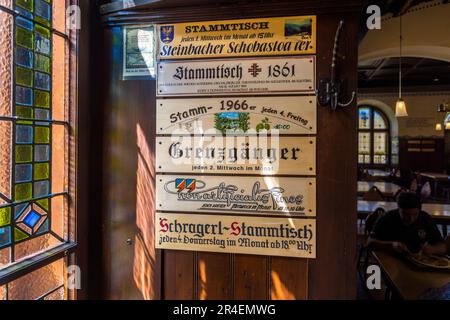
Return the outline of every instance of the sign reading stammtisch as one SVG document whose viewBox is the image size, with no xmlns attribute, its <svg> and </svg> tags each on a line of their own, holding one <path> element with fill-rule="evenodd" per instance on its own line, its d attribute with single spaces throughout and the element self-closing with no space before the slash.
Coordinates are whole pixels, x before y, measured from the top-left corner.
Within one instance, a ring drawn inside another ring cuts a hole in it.
<svg viewBox="0 0 450 320">
<path fill-rule="evenodd" d="M 255 56 L 261 56 L 312 54 L 316 53 L 316 16 L 293 16 L 291 17 L 211 21 L 158 25 L 159 51 L 158 55 L 159 59 L 186 59 Z"/>
<path fill-rule="evenodd" d="M 157 207 L 166 211 L 195 213 L 204 212 L 211 212 L 226 213 L 232 215 L 239 213 L 258 215 L 270 214 L 282 215 L 286 217 L 305 216 L 316 216 L 316 178 L 264 177 L 208 176 L 199 176 L 187 174 L 179 175 L 156 175 L 156 197 Z"/>
<path fill-rule="evenodd" d="M 307 258 L 316 258 L 316 221 L 312 219 L 297 219 L 232 216 L 176 214 L 170 213 L 157 213 L 155 222 L 156 248 L 161 249 L 186 250 L 229 253 L 235 253 Z"/>
<path fill-rule="evenodd" d="M 177 61 L 163 62 L 158 63 L 157 96 L 190 96 L 236 94 L 265 94 L 306 93 L 315 94 L 315 56 L 304 56 L 304 57 L 244 59 L 210 60 L 182 62 Z"/>
<path fill-rule="evenodd" d="M 289 96 L 285 97 L 254 97 L 179 99 L 157 99 L 157 134 L 171 134 L 175 131 L 188 134 L 209 134 L 213 133 L 224 134 L 246 134 L 251 131 L 258 133 L 276 130 L 280 134 L 316 134 L 316 96 Z"/>
</svg>

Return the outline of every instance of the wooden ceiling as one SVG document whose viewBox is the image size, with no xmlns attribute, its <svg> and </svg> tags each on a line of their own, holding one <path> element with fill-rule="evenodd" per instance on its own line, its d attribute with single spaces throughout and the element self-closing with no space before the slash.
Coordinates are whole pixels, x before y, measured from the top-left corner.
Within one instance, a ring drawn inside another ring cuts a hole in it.
<svg viewBox="0 0 450 320">
<path fill-rule="evenodd" d="M 429 86 L 441 89 L 444 87 L 450 88 L 450 63 L 448 62 L 422 58 L 404 58 L 402 60 L 402 86 L 407 87 L 419 87 Z M 359 88 L 381 88 L 398 87 L 399 79 L 399 58 L 387 58 L 359 64 L 358 69 Z"/>
</svg>

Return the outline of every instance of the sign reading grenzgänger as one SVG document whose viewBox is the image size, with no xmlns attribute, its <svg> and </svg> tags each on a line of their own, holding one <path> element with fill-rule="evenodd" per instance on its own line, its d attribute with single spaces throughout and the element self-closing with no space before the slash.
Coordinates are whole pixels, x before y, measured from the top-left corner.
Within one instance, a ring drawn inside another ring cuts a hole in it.
<svg viewBox="0 0 450 320">
<path fill-rule="evenodd" d="M 174 61 L 158 63 L 157 96 L 221 95 L 240 94 L 244 93 L 253 94 L 315 93 L 315 64 L 316 58 L 312 56 L 305 56 L 301 57 L 284 58 L 210 60 L 183 62 Z"/>
<path fill-rule="evenodd" d="M 186 59 L 209 58 L 249 56 L 261 56 L 312 54 L 316 54 L 316 16 L 294 16 L 291 17 L 250 19 L 171 24 L 167 24 L 158 26 L 159 49 L 159 59 Z"/>
</svg>

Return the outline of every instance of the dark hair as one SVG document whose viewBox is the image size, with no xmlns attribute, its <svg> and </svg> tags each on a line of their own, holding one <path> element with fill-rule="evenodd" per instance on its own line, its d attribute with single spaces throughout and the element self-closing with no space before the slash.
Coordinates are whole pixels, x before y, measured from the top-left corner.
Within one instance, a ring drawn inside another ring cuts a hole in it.
<svg viewBox="0 0 450 320">
<path fill-rule="evenodd" d="M 399 194 L 397 202 L 398 203 L 398 207 L 402 209 L 415 209 L 413 208 L 421 209 L 421 206 L 422 207 L 420 198 L 418 194 L 411 192 L 403 192 Z"/>
</svg>

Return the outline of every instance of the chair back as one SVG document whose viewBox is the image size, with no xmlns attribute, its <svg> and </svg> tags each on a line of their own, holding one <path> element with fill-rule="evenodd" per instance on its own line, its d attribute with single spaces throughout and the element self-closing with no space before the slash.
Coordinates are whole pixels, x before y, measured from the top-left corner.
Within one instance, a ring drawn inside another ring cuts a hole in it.
<svg viewBox="0 0 450 320">
<path fill-rule="evenodd" d="M 386 213 L 386 211 L 382 208 L 380 207 L 378 208 L 370 214 L 367 217 L 365 221 L 365 234 L 368 235 L 372 232 L 375 225 L 378 219 Z"/>
</svg>

